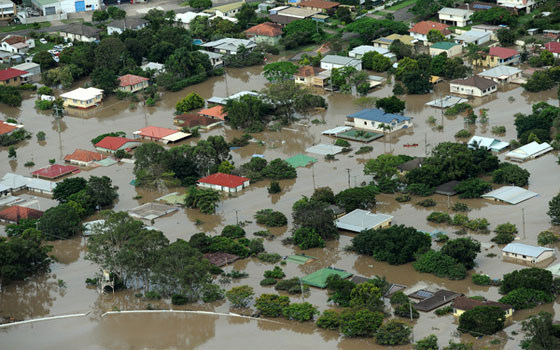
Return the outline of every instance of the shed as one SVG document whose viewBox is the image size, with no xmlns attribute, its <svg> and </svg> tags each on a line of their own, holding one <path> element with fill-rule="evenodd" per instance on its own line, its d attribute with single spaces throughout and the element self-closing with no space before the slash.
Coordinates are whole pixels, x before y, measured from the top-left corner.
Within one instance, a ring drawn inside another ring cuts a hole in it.
<svg viewBox="0 0 560 350">
<path fill-rule="evenodd" d="M 332 267 L 323 268 L 301 278 L 302 282 L 307 285 L 319 288 L 325 288 L 326 284 L 327 278 L 332 275 L 337 275 L 344 279 L 351 277 L 354 274 L 344 271 L 346 270 L 339 269 Z"/>
<path fill-rule="evenodd" d="M 449 95 L 444 96 L 444 97 L 432 100 L 432 101 L 425 103 L 427 105 L 438 108 L 447 108 L 455 105 L 459 103 L 469 102 L 468 101 L 468 100 L 460 97 Z"/>
<path fill-rule="evenodd" d="M 300 167 L 305 167 L 318 161 L 316 160 L 318 159 L 303 154 L 299 154 L 292 157 L 286 159 L 286 163 L 287 161 L 291 166 L 295 168 Z"/>
<path fill-rule="evenodd" d="M 453 196 L 457 194 L 456 190 L 455 192 L 455 188 L 459 183 L 459 181 L 453 180 L 436 187 L 435 193 L 438 194 L 450 196 Z"/>
<path fill-rule="evenodd" d="M 285 260 L 292 262 L 296 264 L 301 265 L 305 264 L 314 260 L 318 258 L 315 257 L 302 254 L 293 254 L 295 255 L 290 255 L 285 258 Z"/>
<path fill-rule="evenodd" d="M 525 189 L 521 187 L 513 186 L 504 186 L 500 188 L 487 193 L 482 195 L 483 198 L 488 198 L 497 201 L 505 202 L 511 204 L 516 204 L 534 197 L 539 194 Z"/>
<path fill-rule="evenodd" d="M 156 203 L 146 203 L 130 210 L 129 209 L 130 216 L 141 219 L 149 220 L 153 220 L 178 210 L 177 208 L 172 206 Z"/>
<path fill-rule="evenodd" d="M 356 209 L 355 210 L 343 216 L 335 221 L 335 225 L 340 229 L 355 232 L 359 232 L 372 229 L 382 228 L 390 226 L 393 218 L 393 216 L 384 214 L 378 214 L 372 213 L 366 210 Z"/>
<path fill-rule="evenodd" d="M 509 143 L 493 138 L 484 137 L 480 136 L 473 136 L 468 143 L 468 147 L 472 149 L 476 148 L 477 146 L 481 148 L 483 147 L 490 151 L 495 152 L 502 152 L 505 148 L 509 147 Z"/>
<path fill-rule="evenodd" d="M 314 146 L 306 148 L 306 152 L 311 153 L 323 155 L 330 155 L 328 154 L 334 155 L 342 152 L 343 148 L 343 147 L 333 145 L 323 144 L 319 144 Z"/>
<path fill-rule="evenodd" d="M 519 262 L 524 262 L 532 264 L 536 264 L 544 261 L 549 259 L 553 257 L 556 250 L 553 248 L 542 247 L 529 245 L 521 243 L 510 243 L 502 249 L 502 256 L 505 258 L 509 258 L 515 260 Z"/>
</svg>

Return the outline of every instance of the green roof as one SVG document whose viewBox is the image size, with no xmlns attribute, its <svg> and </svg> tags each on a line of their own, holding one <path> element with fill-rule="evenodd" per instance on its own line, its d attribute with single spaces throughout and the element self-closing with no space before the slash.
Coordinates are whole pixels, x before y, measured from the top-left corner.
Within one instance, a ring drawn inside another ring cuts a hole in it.
<svg viewBox="0 0 560 350">
<path fill-rule="evenodd" d="M 430 48 L 445 50 L 448 50 L 453 47 L 460 44 L 457 44 L 453 42 L 437 42 L 433 44 L 432 44 Z"/>
<path fill-rule="evenodd" d="M 291 255 L 286 258 L 286 260 L 300 265 L 303 264 L 304 264 L 312 260 L 316 259 L 318 258 L 310 256 L 302 255 L 298 255 L 300 254 L 296 255 Z"/>
<path fill-rule="evenodd" d="M 291 157 L 285 160 L 294 168 L 301 167 L 305 167 L 310 164 L 313 163 L 317 162 L 317 159 L 306 155 L 300 154 L 297 155 L 292 157 Z"/>
<path fill-rule="evenodd" d="M 332 275 L 338 275 L 344 279 L 352 276 L 353 274 L 340 269 L 330 268 L 324 268 L 316 271 L 302 278 L 303 283 L 312 286 L 320 288 L 325 288 L 326 284 L 327 278 Z"/>
<path fill-rule="evenodd" d="M 157 200 L 166 202 L 167 203 L 173 205 L 180 204 L 184 204 L 185 200 L 186 194 L 181 195 L 177 192 L 173 192 L 173 193 L 168 194 L 159 198 L 157 198 Z"/>
</svg>

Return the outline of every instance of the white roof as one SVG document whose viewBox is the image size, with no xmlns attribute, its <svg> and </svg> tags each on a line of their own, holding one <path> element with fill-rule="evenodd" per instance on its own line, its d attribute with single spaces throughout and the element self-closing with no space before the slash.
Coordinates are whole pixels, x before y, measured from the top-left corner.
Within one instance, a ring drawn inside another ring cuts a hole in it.
<svg viewBox="0 0 560 350">
<path fill-rule="evenodd" d="M 28 70 L 40 67 L 40 65 L 36 63 L 30 62 L 28 63 L 24 63 L 17 65 L 13 66 L 12 68 L 24 71 L 28 71 Z"/>
<path fill-rule="evenodd" d="M 323 135 L 337 135 L 337 134 L 345 132 L 352 129 L 352 127 L 348 126 L 341 126 L 330 129 L 329 129 L 322 132 Z"/>
<path fill-rule="evenodd" d="M 161 140 L 164 140 L 168 142 L 175 142 L 188 137 L 192 135 L 189 133 L 179 132 L 175 132 L 177 133 L 171 134 L 169 135 L 161 138 Z"/>
<path fill-rule="evenodd" d="M 349 52 L 351 53 L 358 54 L 362 55 L 368 52 L 373 52 L 371 51 L 377 52 L 382 55 L 393 55 L 389 50 L 381 47 L 376 47 L 368 45 L 362 45 L 354 48 Z"/>
<path fill-rule="evenodd" d="M 501 250 L 504 252 L 517 254 L 524 255 L 531 257 L 537 257 L 545 252 L 550 251 L 556 251 L 552 248 L 541 247 L 529 245 L 521 243 L 511 243 L 507 245 Z"/>
<path fill-rule="evenodd" d="M 34 190 L 38 190 L 46 192 L 52 192 L 58 183 L 52 182 L 46 180 L 28 177 L 12 173 L 6 173 L 0 182 L 0 187 L 3 186 L 10 189 L 18 189 L 24 187 Z"/>
<path fill-rule="evenodd" d="M 442 97 L 426 103 L 425 104 L 433 107 L 442 108 L 447 108 L 459 103 L 467 102 L 469 100 L 460 97 L 449 95 Z"/>
<path fill-rule="evenodd" d="M 359 232 L 370 229 L 374 228 L 384 223 L 389 220 L 392 220 L 393 216 L 389 215 L 372 213 L 368 211 L 360 209 L 355 209 L 355 210 L 343 216 L 335 221 L 337 228 L 355 232 Z"/>
<path fill-rule="evenodd" d="M 144 70 L 150 69 L 158 71 L 164 71 L 165 69 L 164 64 L 153 62 L 149 62 L 141 66 L 141 69 Z"/>
<path fill-rule="evenodd" d="M 287 8 L 279 11 L 276 13 L 279 15 L 297 18 L 305 18 L 310 17 L 316 14 L 321 12 L 321 11 L 310 9 L 312 8 L 305 8 L 291 7 L 291 6 Z"/>
<path fill-rule="evenodd" d="M 472 15 L 473 13 L 473 11 L 464 9 L 452 8 L 444 7 L 446 8 L 442 8 L 438 13 L 439 14 L 458 16 Z"/>
<path fill-rule="evenodd" d="M 516 204 L 534 197 L 539 194 L 520 187 L 514 186 L 504 186 L 500 188 L 487 193 L 482 195 L 483 198 L 492 198 L 512 204 Z"/>
<path fill-rule="evenodd" d="M 468 143 L 469 148 L 474 148 L 476 143 L 480 147 L 484 147 L 491 151 L 495 151 L 498 152 L 508 147 L 510 143 L 493 138 L 484 137 L 478 136 L 473 136 Z"/>
<path fill-rule="evenodd" d="M 213 48 L 221 50 L 232 51 L 236 51 L 242 44 L 246 48 L 252 48 L 256 46 L 255 42 L 251 40 L 231 38 L 225 38 L 218 40 L 204 43 L 200 46 Z"/>
<path fill-rule="evenodd" d="M 208 102 L 209 103 L 225 105 L 226 104 L 228 100 L 233 100 L 241 98 L 243 96 L 248 95 L 257 97 L 261 95 L 260 94 L 252 91 L 248 91 L 244 90 L 246 91 L 241 91 L 228 97 L 223 98 L 217 96 L 213 96 L 207 100 Z"/>
<path fill-rule="evenodd" d="M 95 98 L 103 93 L 103 90 L 92 87 L 90 87 L 85 89 L 83 88 L 79 88 L 60 95 L 62 98 L 66 98 L 75 100 L 86 101 Z"/>
<path fill-rule="evenodd" d="M 205 13 L 201 12 L 197 13 L 195 12 L 186 12 L 184 13 L 179 13 L 175 15 L 176 22 L 181 22 L 184 24 L 188 24 L 195 18 L 199 16 L 209 17 L 212 15 Z"/>
<path fill-rule="evenodd" d="M 540 144 L 535 141 L 531 142 L 506 154 L 506 157 L 515 159 L 519 160 L 523 160 L 533 158 L 541 155 L 553 150 L 553 149 L 549 144 L 545 142 Z"/>
<path fill-rule="evenodd" d="M 311 153 L 323 155 L 327 155 L 331 154 L 333 155 L 342 152 L 343 148 L 343 147 L 333 145 L 323 144 L 320 144 L 313 146 L 306 149 L 306 152 Z"/>
<path fill-rule="evenodd" d="M 95 220 L 83 223 L 83 228 L 82 232 L 83 236 L 90 236 L 94 235 L 93 229 L 98 227 L 104 224 L 106 220 L 100 219 L 99 220 Z"/>
<path fill-rule="evenodd" d="M 474 30 L 470 30 L 470 31 L 465 32 L 458 36 L 454 37 L 455 40 L 458 40 L 463 41 L 468 43 L 473 42 L 482 38 L 486 37 L 490 37 L 490 33 L 488 32 Z"/>
<path fill-rule="evenodd" d="M 478 74 L 480 76 L 492 78 L 505 78 L 519 73 L 523 71 L 515 67 L 509 66 L 500 65 L 482 72 Z"/>
<path fill-rule="evenodd" d="M 200 52 L 208 56 L 209 56 L 210 59 L 218 59 L 223 57 L 223 54 L 202 50 L 197 50 Z"/>
<path fill-rule="evenodd" d="M 555 276 L 560 276 L 560 263 L 558 264 L 556 264 L 547 268 L 545 269 L 552 272 L 551 273 Z"/>
</svg>

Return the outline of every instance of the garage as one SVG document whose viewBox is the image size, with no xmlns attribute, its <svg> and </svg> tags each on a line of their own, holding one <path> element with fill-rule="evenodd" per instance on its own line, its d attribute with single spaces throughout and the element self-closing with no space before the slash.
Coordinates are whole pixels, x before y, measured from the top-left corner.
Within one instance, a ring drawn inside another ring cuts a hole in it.
<svg viewBox="0 0 560 350">
<path fill-rule="evenodd" d="M 56 7 L 52 6 L 50 7 L 45 7 L 44 10 L 45 15 L 52 15 L 56 14 Z"/>
<path fill-rule="evenodd" d="M 76 1 L 75 4 L 75 8 L 76 12 L 84 12 L 85 10 L 85 1 Z"/>
</svg>

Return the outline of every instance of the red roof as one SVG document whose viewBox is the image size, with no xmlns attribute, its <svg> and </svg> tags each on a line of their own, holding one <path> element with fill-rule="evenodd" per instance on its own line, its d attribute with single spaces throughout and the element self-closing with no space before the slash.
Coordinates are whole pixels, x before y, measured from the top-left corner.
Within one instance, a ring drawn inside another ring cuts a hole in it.
<svg viewBox="0 0 560 350">
<path fill-rule="evenodd" d="M 141 136 L 148 137 L 156 139 L 160 139 L 173 134 L 177 133 L 179 131 L 175 130 L 166 128 L 152 126 L 148 126 L 133 133 Z"/>
<path fill-rule="evenodd" d="M 32 175 L 35 176 L 52 179 L 80 171 L 79 167 L 74 166 L 66 165 L 53 164 L 53 165 L 46 167 L 40 169 L 33 172 L 32 171 Z"/>
<path fill-rule="evenodd" d="M 228 114 L 223 111 L 223 107 L 218 105 L 207 109 L 204 109 L 198 112 L 201 115 L 207 116 L 215 118 L 222 120 L 225 120 L 226 115 Z"/>
<path fill-rule="evenodd" d="M 135 140 L 122 137 L 107 136 L 102 139 L 102 140 L 95 144 L 95 148 L 96 147 L 107 149 L 114 151 L 116 151 L 122 147 L 124 145 L 129 142 L 139 142 Z"/>
<path fill-rule="evenodd" d="M 340 5 L 340 4 L 341 3 L 322 0 L 304 0 L 299 3 L 299 6 L 304 7 L 316 8 L 325 9 L 330 9 L 336 7 Z"/>
<path fill-rule="evenodd" d="M 73 160 L 87 163 L 93 161 L 98 161 L 102 160 L 106 158 L 106 156 L 96 152 L 80 149 L 76 149 L 73 153 L 65 156 L 64 159 L 65 161 L 69 161 Z"/>
<path fill-rule="evenodd" d="M 501 47 L 491 47 L 489 51 L 489 55 L 492 56 L 496 56 L 502 59 L 506 59 L 514 56 L 518 54 L 518 53 L 519 52 L 514 49 L 510 49 Z"/>
<path fill-rule="evenodd" d="M 245 33 L 252 35 L 266 36 L 271 37 L 281 36 L 283 32 L 281 25 L 274 23 L 269 22 L 265 22 L 254 26 L 246 30 Z"/>
<path fill-rule="evenodd" d="M 5 42 L 10 45 L 13 45 L 17 43 L 24 42 L 28 39 L 27 38 L 23 36 L 15 35 L 9 35 L 9 36 L 3 39 L 2 38 L 2 42 Z"/>
<path fill-rule="evenodd" d="M 28 74 L 28 72 L 12 68 L 9 68 L 4 70 L 0 70 L 0 81 L 4 81 L 20 76 L 27 74 Z"/>
<path fill-rule="evenodd" d="M 552 53 L 560 53 L 560 42 L 559 42 L 553 41 L 555 42 L 550 42 L 545 44 L 545 48 Z"/>
<path fill-rule="evenodd" d="M 149 80 L 148 78 L 130 74 L 128 74 L 118 77 L 120 87 L 123 87 L 135 85 Z"/>
<path fill-rule="evenodd" d="M 190 128 L 198 126 L 206 126 L 217 123 L 219 122 L 214 119 L 206 116 L 195 114 L 182 114 L 175 117 L 175 120 L 182 123 L 178 124 L 182 127 Z"/>
<path fill-rule="evenodd" d="M 9 133 L 16 129 L 17 127 L 8 123 L 1 121 L 0 122 L 0 135 L 8 134 Z"/>
<path fill-rule="evenodd" d="M 23 219 L 38 219 L 43 216 L 43 212 L 35 209 L 25 207 L 17 206 L 12 206 L 1 211 L 0 212 L 0 219 L 11 222 L 19 223 Z"/>
<path fill-rule="evenodd" d="M 247 178 L 234 175 L 222 173 L 215 173 L 203 178 L 197 181 L 200 183 L 203 183 L 221 186 L 231 188 L 235 188 L 239 186 L 242 186 L 245 182 L 251 179 Z"/>
<path fill-rule="evenodd" d="M 297 73 L 294 75 L 298 76 L 303 77 L 315 76 L 321 72 L 326 70 L 318 67 L 315 67 L 308 65 L 299 68 Z"/>
<path fill-rule="evenodd" d="M 426 35 L 428 34 L 430 30 L 434 29 L 440 31 L 443 35 L 447 35 L 451 33 L 448 29 L 449 25 L 431 21 L 421 21 L 414 25 L 409 31 L 410 32 Z"/>
</svg>

